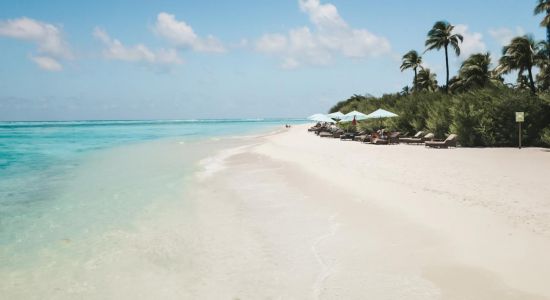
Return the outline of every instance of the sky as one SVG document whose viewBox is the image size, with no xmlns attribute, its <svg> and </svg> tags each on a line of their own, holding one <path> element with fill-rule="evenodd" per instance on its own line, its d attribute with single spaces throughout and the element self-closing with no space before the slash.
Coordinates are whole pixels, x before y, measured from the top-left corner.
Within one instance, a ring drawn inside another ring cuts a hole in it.
<svg viewBox="0 0 550 300">
<path fill-rule="evenodd" d="M 412 71 L 401 72 L 399 68 L 402 55 L 412 49 L 423 52 L 426 34 L 436 21 L 445 20 L 456 26 L 455 31 L 464 35 L 461 56 L 450 59 L 451 76 L 455 74 L 462 60 L 470 54 L 490 51 L 494 63 L 498 60 L 503 45 L 516 35 L 531 34 L 537 39 L 545 39 L 545 30 L 539 26 L 541 16 L 533 16 L 534 0 L 429 0 L 417 1 L 403 0 L 387 1 L 371 0 L 185 1 L 168 0 L 86 1 L 62 0 L 1 0 L 0 5 L 0 121 L 25 120 L 92 120 L 304 117 L 315 113 L 328 111 L 332 105 L 355 94 L 379 95 L 398 91 L 412 82 Z M 437 74 L 440 84 L 445 82 L 444 54 L 441 50 L 423 53 L 424 65 Z"/>
</svg>

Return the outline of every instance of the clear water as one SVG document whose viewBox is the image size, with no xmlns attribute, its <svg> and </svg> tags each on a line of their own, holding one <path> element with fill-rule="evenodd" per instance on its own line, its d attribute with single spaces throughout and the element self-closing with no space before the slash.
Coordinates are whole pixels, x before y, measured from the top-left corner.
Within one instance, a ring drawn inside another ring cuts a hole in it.
<svg viewBox="0 0 550 300">
<path fill-rule="evenodd" d="M 8 176 L 25 171 L 42 170 L 46 167 L 77 156 L 81 153 L 130 143 L 172 137 L 181 137 L 198 139 L 206 137 L 240 134 L 284 124 L 291 124 L 303 122 L 299 120 L 274 120 L 201 120 L 105 121 L 44 122 L 0 122 L 0 177 Z"/>
<path fill-rule="evenodd" d="M 181 121 L 91 121 L 69 122 L 0 122 L 0 282 L 0 291 L 14 297 L 27 297 L 38 292 L 47 293 L 59 288 L 52 282 L 47 282 L 51 274 L 55 274 L 58 286 L 64 279 L 66 284 L 72 280 L 71 272 L 93 264 L 89 259 L 95 252 L 117 254 L 116 245 L 106 246 L 104 241 L 134 225 L 136 217 L 162 202 L 181 201 L 182 183 L 193 170 L 196 160 L 208 153 L 209 147 L 208 141 L 215 137 L 252 134 L 289 124 L 303 123 L 303 120 L 185 120 Z M 36 285 L 37 291 L 28 290 L 27 285 Z"/>
</svg>

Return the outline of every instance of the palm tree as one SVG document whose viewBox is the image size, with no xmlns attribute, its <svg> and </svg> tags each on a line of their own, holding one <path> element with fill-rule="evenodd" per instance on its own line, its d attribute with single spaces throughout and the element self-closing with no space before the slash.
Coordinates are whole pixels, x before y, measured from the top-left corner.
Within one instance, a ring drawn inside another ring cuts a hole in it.
<svg viewBox="0 0 550 300">
<path fill-rule="evenodd" d="M 509 45 L 504 46 L 502 52 L 503 54 L 499 61 L 499 65 L 496 69 L 498 74 L 506 74 L 517 69 L 518 73 L 518 80 L 523 77 L 523 72 L 527 70 L 528 74 L 527 77 L 530 89 L 532 93 L 536 93 L 536 90 L 532 72 L 532 68 L 543 63 L 547 56 L 545 52 L 546 50 L 543 43 L 536 43 L 532 37 L 525 35 L 527 36 L 517 37 L 512 40 Z"/>
<path fill-rule="evenodd" d="M 423 68 L 418 72 L 417 85 L 418 91 L 424 91 L 422 90 L 433 91 L 431 92 L 436 91 L 438 87 L 438 83 L 436 78 L 436 74 L 431 72 L 429 68 Z"/>
<path fill-rule="evenodd" d="M 454 76 L 450 78 L 449 83 L 449 91 L 452 93 L 460 92 L 464 92 L 466 89 L 463 80 L 461 80 L 458 76 Z"/>
<path fill-rule="evenodd" d="M 449 78 L 448 46 L 450 45 L 454 50 L 457 56 L 461 55 L 460 54 L 460 49 L 459 45 L 463 40 L 463 36 L 460 34 L 453 34 L 454 26 L 449 23 L 445 21 L 439 21 L 434 24 L 432 29 L 428 32 L 427 39 L 424 45 L 427 47 L 426 51 L 435 49 L 439 50 L 443 47 L 445 51 L 446 69 L 446 91 L 448 94 Z"/>
<path fill-rule="evenodd" d="M 536 83 L 539 90 L 545 91 L 550 89 L 550 45 L 547 41 L 542 41 L 537 44 L 538 48 L 538 56 L 537 54 L 538 62 L 538 66 L 540 69 L 539 73 L 536 76 Z"/>
<path fill-rule="evenodd" d="M 547 41 L 550 45 L 550 0 L 538 0 L 538 4 L 535 6 L 534 13 L 536 15 L 541 14 L 545 14 L 543 19 L 540 24 L 541 27 L 546 27 Z M 548 52 L 550 58 L 550 51 L 549 53 Z"/>
<path fill-rule="evenodd" d="M 400 68 L 402 72 L 407 69 L 413 69 L 414 72 L 413 89 L 414 90 L 416 86 L 417 82 L 417 70 L 419 67 L 422 68 L 422 58 L 418 53 L 417 51 L 413 50 L 412 50 L 408 52 L 402 57 L 402 64 Z"/>
<path fill-rule="evenodd" d="M 463 62 L 459 70 L 459 75 L 450 79 L 450 83 L 449 84 L 451 92 L 461 92 L 477 88 L 481 88 L 489 86 L 497 86 L 503 84 L 503 78 L 497 73 L 489 69 L 491 62 L 491 58 L 489 53 L 479 53 L 477 54 L 473 54 Z"/>
<path fill-rule="evenodd" d="M 467 58 L 462 64 L 459 71 L 459 77 L 463 84 L 465 88 L 484 87 L 490 83 L 491 79 L 491 73 L 489 69 L 491 62 L 491 58 L 489 53 L 481 54 L 483 53 L 477 53 L 479 54 L 474 54 Z"/>
</svg>

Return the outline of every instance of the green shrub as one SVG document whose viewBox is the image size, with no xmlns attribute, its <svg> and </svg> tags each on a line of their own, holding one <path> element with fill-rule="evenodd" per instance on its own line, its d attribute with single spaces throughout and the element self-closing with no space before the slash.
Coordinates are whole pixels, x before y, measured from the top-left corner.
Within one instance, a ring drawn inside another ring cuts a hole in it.
<svg viewBox="0 0 550 300">
<path fill-rule="evenodd" d="M 481 145 L 481 138 L 477 133 L 480 127 L 480 116 L 483 112 L 479 110 L 479 105 L 477 102 L 475 97 L 461 97 L 454 100 L 454 104 L 451 109 L 451 114 L 453 121 L 450 127 L 450 131 L 458 135 L 458 142 L 463 146 L 476 146 Z"/>
<path fill-rule="evenodd" d="M 444 100 L 434 102 L 428 107 L 427 111 L 426 126 L 428 130 L 434 134 L 436 138 L 442 138 L 446 137 L 447 133 L 449 132 L 449 128 L 451 123 L 450 108 L 450 104 L 447 99 L 442 99 Z"/>
<path fill-rule="evenodd" d="M 400 117 L 383 120 L 381 123 L 376 120 L 361 121 L 358 126 L 360 130 L 372 131 L 379 128 L 381 124 L 389 130 L 394 130 L 412 133 L 421 130 L 428 130 L 432 132 L 439 138 L 443 138 L 450 133 L 458 134 L 459 143 L 463 146 L 515 146 L 517 142 L 518 126 L 515 120 L 515 112 L 521 111 L 525 112 L 525 122 L 522 129 L 523 142 L 526 146 L 549 145 L 548 138 L 548 129 L 550 122 L 550 94 L 543 93 L 538 95 L 532 95 L 529 91 L 517 90 L 504 86 L 493 88 L 477 89 L 465 93 L 448 95 L 443 92 L 419 92 L 406 95 L 397 94 L 386 94 L 380 97 L 364 96 L 355 95 L 349 99 L 339 102 L 331 111 L 339 110 L 345 113 L 354 110 L 369 113 L 379 108 L 385 109 L 397 113 Z"/>
<path fill-rule="evenodd" d="M 542 145 L 549 147 L 550 145 L 550 126 L 549 126 L 545 128 L 544 128 L 541 133 L 540 139 L 542 143 Z"/>
</svg>

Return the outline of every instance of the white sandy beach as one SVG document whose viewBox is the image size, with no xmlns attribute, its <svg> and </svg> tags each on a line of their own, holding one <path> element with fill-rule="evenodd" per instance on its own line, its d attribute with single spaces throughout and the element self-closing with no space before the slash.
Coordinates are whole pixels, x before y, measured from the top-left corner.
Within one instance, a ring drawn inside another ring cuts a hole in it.
<svg viewBox="0 0 550 300">
<path fill-rule="evenodd" d="M 550 184 L 550 151 L 542 149 L 459 149 L 439 150 L 410 145 L 379 146 L 321 138 L 306 132 L 306 125 L 246 142 L 245 146 L 224 151 L 204 163 L 208 171 L 200 176 L 195 190 L 197 219 L 194 226 L 197 239 L 191 251 L 197 254 L 187 295 L 194 298 L 283 299 L 550 299 Z"/>
<path fill-rule="evenodd" d="M 15 268 L 0 268 L 0 294 L 7 299 L 410 299 L 550 299 L 550 184 L 550 151 L 543 149 L 431 149 L 410 145 L 370 145 L 335 139 L 324 139 L 306 131 L 307 125 L 302 125 L 265 135 L 189 142 L 171 140 L 138 144 L 98 152 L 75 171 L 63 195 L 69 199 L 82 196 L 84 200 L 66 207 L 59 205 L 57 219 L 37 219 L 34 226 L 43 226 L 42 246 L 26 255 L 0 251 Z M 69 226 L 73 230 L 57 230 Z"/>
</svg>

